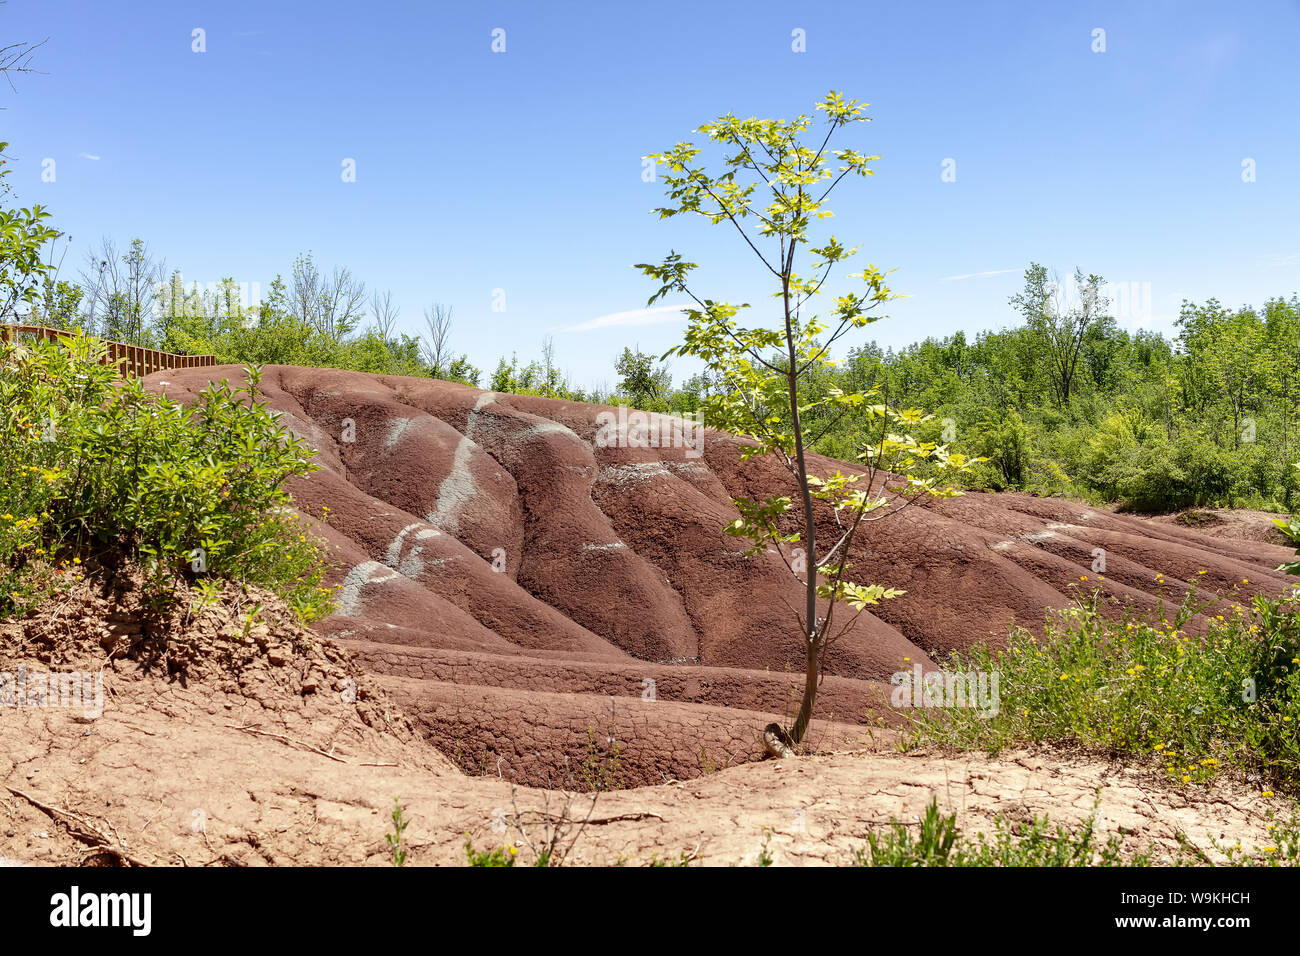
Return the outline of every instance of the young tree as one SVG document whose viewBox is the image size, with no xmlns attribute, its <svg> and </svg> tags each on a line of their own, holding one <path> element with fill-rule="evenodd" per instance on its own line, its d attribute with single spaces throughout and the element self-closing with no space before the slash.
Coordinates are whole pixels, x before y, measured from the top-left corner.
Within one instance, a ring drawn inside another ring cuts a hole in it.
<svg viewBox="0 0 1300 956">
<path fill-rule="evenodd" d="M 0 322 L 9 323 L 20 321 L 19 307 L 30 308 L 40 302 L 46 280 L 52 270 L 41 258 L 42 246 L 58 237 L 59 233 L 44 223 L 50 214 L 39 204 L 26 208 L 0 209 Z M 9 143 L 0 142 L 0 198 L 10 193 L 5 178 L 10 173 L 2 153 Z"/>
<path fill-rule="evenodd" d="M 419 357 L 432 377 L 478 387 L 482 372 L 471 364 L 466 353 L 456 356 L 450 345 L 450 336 L 452 327 L 453 307 L 435 302 L 424 311 L 426 331 L 418 346 Z"/>
<path fill-rule="evenodd" d="M 349 269 L 335 267 L 329 277 L 322 275 L 315 263 L 311 251 L 298 256 L 292 265 L 290 290 L 288 298 L 290 315 L 325 339 L 330 347 L 337 346 L 347 340 L 357 328 L 365 312 L 366 304 L 365 283 L 354 278 Z"/>
<path fill-rule="evenodd" d="M 146 338 L 158 304 L 158 293 L 163 284 L 166 273 L 165 261 L 155 261 L 143 239 L 134 237 L 122 258 L 124 285 L 122 292 L 126 325 L 125 340 L 140 345 L 148 344 Z"/>
<path fill-rule="evenodd" d="M 433 377 L 443 377 L 451 361 L 450 334 L 452 326 L 453 307 L 435 301 L 424 312 L 426 330 L 421 346 L 421 356 L 430 369 Z"/>
<path fill-rule="evenodd" d="M 41 301 L 33 307 L 30 318 L 40 325 L 62 329 L 72 329 L 76 324 L 79 316 L 83 291 L 79 285 L 65 280 L 59 280 L 47 277 L 45 281 Z"/>
<path fill-rule="evenodd" d="M 482 373 L 479 369 L 472 365 L 466 354 L 462 354 L 451 362 L 444 377 L 446 380 L 477 387 Z"/>
<path fill-rule="evenodd" d="M 555 361 L 555 348 L 553 336 L 544 336 L 542 343 L 542 363 L 543 389 L 554 389 L 558 383 L 559 373 Z"/>
<path fill-rule="evenodd" d="M 159 298 L 153 330 L 153 339 L 156 347 L 168 352 L 184 354 L 199 354 L 212 351 L 212 342 L 219 337 L 220 330 L 210 297 L 195 282 L 187 290 L 181 270 L 172 270 L 169 280 L 159 289 Z"/>
<path fill-rule="evenodd" d="M 618 394 L 624 397 L 640 410 L 658 411 L 667 406 L 667 399 L 671 389 L 671 374 L 667 366 L 657 366 L 653 356 L 625 347 L 615 366 L 620 378 L 618 385 Z"/>
<path fill-rule="evenodd" d="M 101 249 L 87 249 L 80 282 L 86 291 L 84 302 L 86 310 L 83 323 L 88 332 L 101 334 L 109 320 L 100 317 L 101 310 L 107 314 L 112 305 L 112 293 L 107 291 L 117 283 L 115 277 L 118 267 L 118 254 L 115 246 L 110 238 L 104 237 L 101 241 Z"/>
<path fill-rule="evenodd" d="M 1079 301 L 1071 303 L 1058 279 L 1049 278 L 1046 268 L 1032 262 L 1025 272 L 1025 288 L 1009 301 L 1021 311 L 1046 360 L 1046 370 L 1059 408 L 1068 403 L 1077 381 L 1080 356 L 1091 328 L 1102 319 L 1109 303 L 1101 291 L 1104 281 L 1099 275 L 1091 274 L 1086 276 L 1076 267 L 1074 279 Z"/>
<path fill-rule="evenodd" d="M 329 278 L 324 281 L 321 292 L 318 330 L 332 342 L 336 344 L 347 340 L 357 329 L 364 315 L 366 304 L 365 282 L 355 279 L 348 268 L 335 267 Z"/>
<path fill-rule="evenodd" d="M 370 308 L 372 323 L 372 330 L 386 345 L 392 341 L 397 320 L 400 314 L 400 309 L 393 301 L 391 289 L 381 293 L 376 291 L 371 295 Z"/>
<path fill-rule="evenodd" d="M 109 339 L 144 346 L 157 307 L 162 304 L 161 294 L 165 288 L 165 263 L 154 259 L 143 239 L 133 238 L 126 252 L 121 254 L 111 238 L 103 237 L 99 249 L 88 250 L 82 274 L 82 284 L 86 291 L 87 328 Z"/>
<path fill-rule="evenodd" d="M 321 275 L 315 264 L 311 251 L 296 257 L 292 265 L 290 283 L 287 299 L 288 313 L 301 324 L 309 328 L 319 330 L 321 323 L 320 315 L 323 292 Z"/>
<path fill-rule="evenodd" d="M 576 397 L 578 393 L 571 388 L 567 374 L 561 372 L 556 362 L 556 352 L 553 336 L 544 336 L 542 344 L 542 358 L 540 368 L 541 381 L 539 393 L 547 397 L 574 400 L 581 400 Z"/>
<path fill-rule="evenodd" d="M 1235 313 L 1223 308 L 1216 299 L 1210 299 L 1202 308 L 1184 300 L 1177 324 L 1181 327 L 1179 341 L 1185 352 L 1184 387 L 1193 409 L 1203 416 L 1231 418 L 1231 437 L 1222 444 L 1238 449 L 1242 442 L 1242 426 L 1249 410 L 1262 399 L 1265 386 L 1277 376 L 1278 353 L 1267 347 L 1265 328 L 1253 310 L 1244 308 Z"/>
<path fill-rule="evenodd" d="M 777 311 L 770 326 L 745 327 L 736 320 L 743 306 L 698 297 L 687 281 L 696 265 L 672 251 L 662 263 L 636 266 L 661 284 L 649 305 L 672 292 L 686 293 L 693 301 L 684 343 L 666 354 L 702 358 L 725 387 L 702 405 L 710 424 L 752 440 L 741 448 L 742 459 L 775 454 L 793 477 L 798 504 L 783 494 L 759 502 L 743 497 L 732 499 L 740 515 L 726 531 L 751 543 L 750 556 L 774 550 L 803 588 L 803 610 L 794 612 L 806 654 L 803 696 L 795 721 L 788 729 L 772 723 L 764 732 L 769 751 L 786 754 L 803 741 L 810 724 L 827 651 L 852 626 L 853 618 L 835 628 L 835 610 L 841 601 L 860 612 L 900 592 L 878 584 L 857 584 L 847 576 L 850 550 L 859 531 L 928 495 L 951 496 L 959 493 L 937 485 L 937 473 L 967 467 L 968 461 L 936 444 L 919 442 L 903 431 L 926 420 L 918 410 L 896 411 L 864 394 L 846 394 L 834 388 L 812 404 L 831 406 L 836 412 L 862 411 L 872 424 L 862 470 L 818 476 L 810 472 L 806 451 L 816 436 L 804 435 L 804 416 L 810 409 L 800 391 L 811 376 L 835 365 L 829 350 L 842 336 L 882 318 L 871 311 L 896 297 L 875 265 L 847 277 L 861 284 L 835 299 L 828 324 L 805 312 L 835 267 L 855 253 L 831 236 L 820 246 L 811 245 L 810 226 L 832 216 L 824 201 L 847 175 L 869 175 L 872 157 L 847 148 L 827 152 L 833 133 L 865 119 L 861 103 L 832 92 L 815 107 L 827 117 L 825 136 L 811 146 L 802 141 L 813 120 L 804 114 L 792 121 L 741 119 L 729 114 L 697 130 L 724 148 L 723 171 L 713 176 L 696 162 L 701 150 L 688 142 L 651 157 L 667 170 L 665 182 L 670 204 L 656 211 L 664 218 L 690 212 L 736 230 L 776 285 Z M 815 501 L 834 530 L 826 544 L 820 539 Z M 812 254 L 811 278 L 796 272 L 801 252 Z M 923 464 L 935 471 L 928 478 L 906 472 Z M 756 191 L 768 202 L 757 205 Z"/>
</svg>

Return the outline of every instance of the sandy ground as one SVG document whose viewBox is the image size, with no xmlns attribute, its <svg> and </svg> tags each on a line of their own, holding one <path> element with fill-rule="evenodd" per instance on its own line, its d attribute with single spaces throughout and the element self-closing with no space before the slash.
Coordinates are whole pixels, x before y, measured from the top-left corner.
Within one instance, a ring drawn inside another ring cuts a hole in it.
<svg viewBox="0 0 1300 956">
<path fill-rule="evenodd" d="M 1121 834 L 1127 847 L 1173 853 L 1179 833 L 1214 857 L 1213 842 L 1253 847 L 1267 840 L 1266 812 L 1275 802 L 1246 787 L 1224 783 L 1207 788 L 1172 788 L 1157 774 L 1049 751 L 959 755 L 894 752 L 883 735 L 874 750 L 754 763 L 649 787 L 589 795 L 516 787 L 501 778 L 466 776 L 398 719 L 369 726 L 346 692 L 303 693 L 298 676 L 309 665 L 300 656 L 282 665 L 246 664 L 244 686 L 212 680 L 179 681 L 144 674 L 127 661 L 106 672 L 107 702 L 101 717 L 66 708 L 0 710 L 0 856 L 35 864 L 135 862 L 152 865 L 387 864 L 391 858 L 385 841 L 395 797 L 411 824 L 406 833 L 412 865 L 461 865 L 467 838 L 480 850 L 521 842 L 525 860 L 544 836 L 547 819 L 584 818 L 586 827 L 565 833 L 571 863 L 636 865 L 685 856 L 705 865 L 752 864 L 765 842 L 776 864 L 848 864 L 871 830 L 896 819 L 915 822 L 932 797 L 957 814 L 963 830 L 990 832 L 996 814 L 1021 822 L 1043 813 L 1060 822 L 1079 821 L 1097 812 L 1102 835 Z M 385 711 L 382 699 L 366 697 L 371 714 Z M 261 670 L 289 678 L 272 683 Z"/>
</svg>

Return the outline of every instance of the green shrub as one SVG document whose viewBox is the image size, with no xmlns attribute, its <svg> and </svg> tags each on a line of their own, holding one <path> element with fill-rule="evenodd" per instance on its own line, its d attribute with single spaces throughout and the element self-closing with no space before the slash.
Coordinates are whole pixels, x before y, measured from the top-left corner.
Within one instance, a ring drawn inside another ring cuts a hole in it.
<svg viewBox="0 0 1300 956">
<path fill-rule="evenodd" d="M 393 831 L 385 834 L 385 841 L 391 850 L 393 866 L 398 867 L 405 866 L 409 857 L 409 853 L 406 844 L 405 832 L 409 826 L 409 821 L 405 816 L 405 809 L 398 798 L 394 796 L 394 805 L 390 815 L 393 826 Z"/>
<path fill-rule="evenodd" d="M 464 848 L 466 853 L 468 867 L 515 867 L 518 862 L 518 848 L 514 845 L 499 847 L 489 851 L 481 851 L 474 848 L 471 840 L 467 838 Z M 549 857 L 545 854 L 541 854 L 531 866 L 538 867 L 545 867 L 549 865 Z"/>
<path fill-rule="evenodd" d="M 0 597 L 0 614 L 24 610 L 46 593 L 64 565 L 88 557 L 118 556 L 142 562 L 160 595 L 177 579 L 211 575 L 266 587 L 282 595 L 305 621 L 330 612 L 333 598 L 320 584 L 324 567 L 318 548 L 299 524 L 283 482 L 313 470 L 307 446 L 288 432 L 257 397 L 258 369 L 248 368 L 248 385 L 234 389 L 225 381 L 209 385 L 192 408 L 146 393 L 138 379 L 120 378 L 102 362 L 104 345 L 80 334 L 72 340 L 0 346 L 0 573 L 9 586 Z"/>
<path fill-rule="evenodd" d="M 1075 745 L 1112 755 L 1140 756 L 1159 763 L 1176 783 L 1206 782 L 1230 767 L 1269 786 L 1300 794 L 1300 597 L 1277 600 L 1258 597 L 1247 605 L 1233 604 L 1223 614 L 1197 604 L 1194 586 L 1169 620 L 1148 623 L 1129 617 L 1108 620 L 1097 607 L 1096 595 L 1050 620 L 1043 640 L 1025 631 L 1014 631 L 1005 650 L 978 648 L 952 662 L 953 672 L 999 673 L 997 713 L 982 719 L 977 710 L 919 708 L 911 714 L 915 733 L 909 744 L 930 742 L 993 751 L 1028 743 Z M 1210 619 L 1207 634 L 1193 634 L 1183 628 L 1198 610 Z"/>
<path fill-rule="evenodd" d="M 881 834 L 868 834 L 868 845 L 854 852 L 856 865 L 878 867 L 961 867 L 1016 866 L 1020 867 L 1144 866 L 1152 864 L 1150 854 L 1141 851 L 1124 858 L 1121 839 L 1113 836 L 1101 844 L 1096 837 L 1094 816 L 1073 827 L 1058 824 L 1052 831 L 1048 818 L 1036 816 L 1030 823 L 1019 827 L 1000 815 L 995 820 L 995 831 L 991 838 L 980 832 L 973 839 L 964 835 L 957 825 L 955 813 L 945 816 L 940 813 L 936 799 L 932 798 L 915 832 L 896 820 Z"/>
<path fill-rule="evenodd" d="M 1030 434 L 1020 415 L 1014 410 L 1002 415 L 991 409 L 986 409 L 984 415 L 966 437 L 979 456 L 988 460 L 983 467 L 991 473 L 991 486 L 996 490 L 1012 487 L 1020 487 L 1024 484 L 1030 456 Z"/>
<path fill-rule="evenodd" d="M 1286 538 L 1297 547 L 1297 558 L 1300 559 L 1300 519 L 1292 515 L 1288 520 L 1273 519 L 1274 523 L 1281 531 Z M 1285 563 L 1277 569 L 1293 575 L 1300 575 L 1300 560 Z M 1300 463 L 1294 466 L 1296 470 L 1300 470 Z"/>
</svg>

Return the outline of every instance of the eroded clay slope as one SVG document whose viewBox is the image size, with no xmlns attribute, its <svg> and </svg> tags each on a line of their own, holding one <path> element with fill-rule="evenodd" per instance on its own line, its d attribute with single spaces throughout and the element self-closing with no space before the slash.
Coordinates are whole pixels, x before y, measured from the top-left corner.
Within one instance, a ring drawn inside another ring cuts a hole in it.
<svg viewBox="0 0 1300 956">
<path fill-rule="evenodd" d="M 760 728 L 797 705 L 803 655 L 790 608 L 800 606 L 799 584 L 774 555 L 749 558 L 723 528 L 737 516 L 731 497 L 793 493 L 791 478 L 772 459 L 740 463 L 736 438 L 709 430 L 696 448 L 662 419 L 663 448 L 597 441 L 599 406 L 489 392 L 440 381 L 291 367 L 268 367 L 261 386 L 266 400 L 315 449 L 321 470 L 291 486 L 298 504 L 330 546 L 341 611 L 319 628 L 349 645 L 414 716 L 429 739 L 465 769 L 535 784 L 572 785 L 576 767 L 614 769 L 623 784 L 663 783 L 761 756 Z M 1141 611 L 1181 601 L 1183 582 L 1195 577 L 1206 591 L 1243 596 L 1283 590 L 1286 578 L 1273 570 L 1290 552 L 1275 545 L 1205 533 L 1060 501 L 1010 494 L 971 494 L 919 506 L 881 523 L 850 557 L 863 579 L 905 589 L 907 594 L 859 617 L 832 653 L 817 731 L 828 745 L 869 743 L 869 728 L 896 720 L 887 708 L 890 675 L 978 643 L 1002 641 L 1011 625 L 1041 627 L 1046 613 L 1094 586 Z M 244 380 L 239 367 L 159 372 L 147 387 L 188 403 L 212 379 Z M 1100 548 L 1106 553 L 1104 581 L 1092 570 Z M 850 466 L 817 457 L 822 471 Z"/>
</svg>

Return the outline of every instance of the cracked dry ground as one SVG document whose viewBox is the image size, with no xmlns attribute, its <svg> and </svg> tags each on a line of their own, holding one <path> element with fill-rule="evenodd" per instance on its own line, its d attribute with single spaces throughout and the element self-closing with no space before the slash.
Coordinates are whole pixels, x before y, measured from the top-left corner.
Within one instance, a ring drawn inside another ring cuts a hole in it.
<svg viewBox="0 0 1300 956">
<path fill-rule="evenodd" d="M 774 556 L 745 559 L 723 529 L 736 515 L 730 496 L 790 493 L 788 478 L 770 461 L 740 463 L 736 439 L 710 430 L 698 455 L 678 437 L 669 447 L 629 447 L 626 433 L 597 442 L 599 407 L 486 392 L 444 382 L 270 366 L 261 386 L 269 405 L 315 449 L 321 470 L 291 486 L 301 510 L 328 544 L 341 612 L 315 627 L 351 654 L 347 667 L 370 695 L 341 709 L 328 674 L 275 684 L 259 703 L 237 678 L 179 683 L 115 662 L 105 715 L 86 726 L 57 711 L 1 712 L 0 856 L 63 860 L 114 833 L 149 862 L 379 862 L 393 796 L 407 804 L 415 862 L 456 862 L 467 830 L 480 848 L 501 840 L 491 829 L 493 811 L 510 808 L 511 786 L 578 789 L 595 774 L 615 772 L 627 790 L 603 795 L 576 853 L 602 863 L 699 851 L 705 862 L 734 863 L 756 854 L 763 826 L 772 826 L 776 860 L 839 862 L 874 824 L 917 816 L 931 793 L 978 824 L 997 812 L 1086 816 L 1100 782 L 1105 820 L 1164 846 L 1178 829 L 1204 847 L 1212 836 L 1251 844 L 1264 833 L 1260 798 L 1225 784 L 1203 796 L 1165 792 L 1157 779 L 1078 758 L 899 755 L 890 752 L 889 676 L 978 643 L 999 643 L 1012 625 L 1039 628 L 1048 609 L 1069 604 L 1100 547 L 1108 557 L 1103 593 L 1142 612 L 1182 598 L 1179 582 L 1197 576 L 1207 590 L 1244 596 L 1283 591 L 1281 547 L 1029 496 L 973 494 L 904 512 L 851 554 L 853 565 L 908 593 L 859 618 L 828 664 L 813 741 L 823 755 L 784 766 L 761 761 L 761 727 L 788 715 L 798 699 L 802 653 L 789 622 L 798 587 Z M 211 378 L 243 381 L 241 369 L 224 367 L 158 373 L 146 386 L 190 402 Z M 357 707 L 382 699 L 406 715 L 367 724 Z M 531 814 L 549 791 L 519 789 L 519 807 Z M 53 826 L 60 807 L 99 822 Z M 311 667 L 296 657 L 267 667 L 267 674 Z M 848 466 L 815 457 L 819 470 Z"/>
<path fill-rule="evenodd" d="M 463 865 L 465 840 L 487 850 L 519 837 L 494 822 L 518 812 L 535 837 L 543 813 L 564 807 L 564 795 L 461 774 L 425 741 L 401 728 L 377 731 L 286 686 L 282 700 L 264 694 L 262 702 L 203 683 L 179 684 L 126 672 L 108 677 L 113 701 L 102 717 L 87 724 L 59 711 L 8 712 L 0 722 L 0 855 L 37 865 L 104 862 L 107 847 L 137 863 L 156 865 L 386 864 L 391 858 L 384 839 L 394 796 L 400 799 L 411 824 L 406 835 L 413 865 Z M 1213 857 L 1215 843 L 1253 848 L 1266 842 L 1265 800 L 1243 787 L 1220 783 L 1206 790 L 1170 791 L 1157 774 L 1043 752 L 1010 753 L 995 760 L 984 755 L 900 754 L 883 751 L 752 763 L 688 780 L 600 795 L 570 858 L 574 863 L 638 865 L 687 855 L 706 865 L 754 864 L 769 827 L 768 849 L 777 864 L 848 864 L 868 833 L 895 818 L 917 820 L 933 795 L 969 832 L 992 832 L 994 815 L 1021 822 L 1043 813 L 1060 822 L 1080 821 L 1099 809 L 1103 837 L 1124 833 L 1128 845 L 1173 854 L 1179 833 Z M 586 817 L 588 796 L 573 796 L 572 813 Z"/>
</svg>

